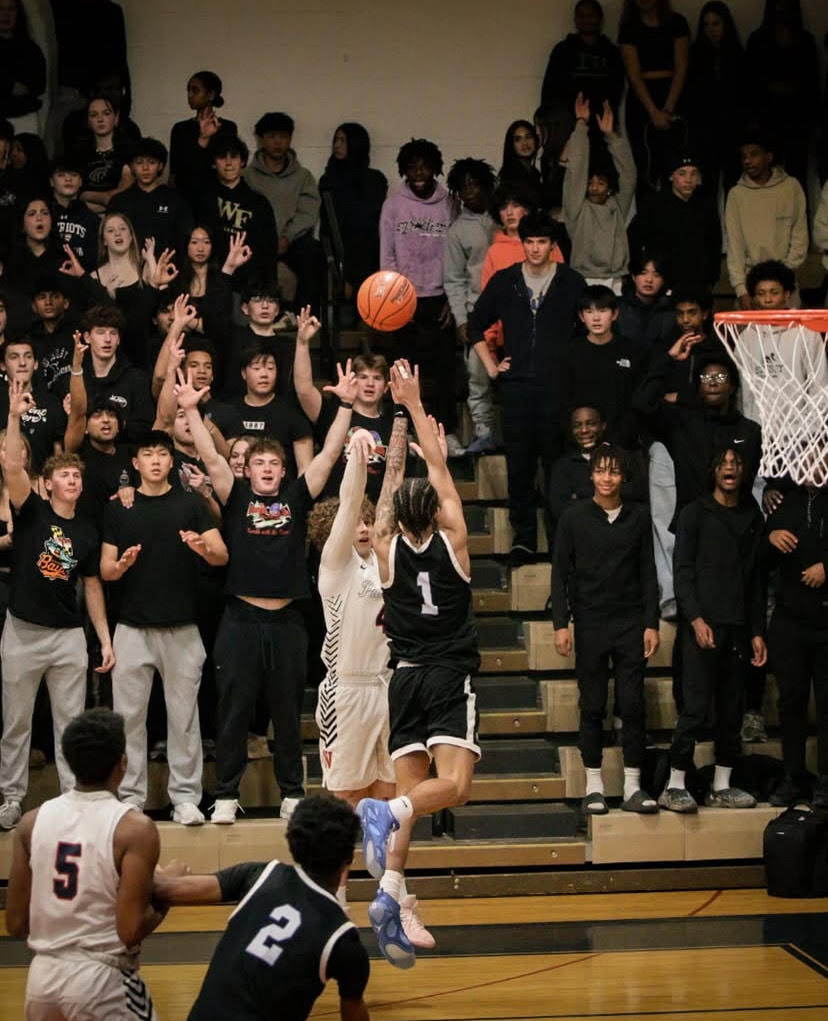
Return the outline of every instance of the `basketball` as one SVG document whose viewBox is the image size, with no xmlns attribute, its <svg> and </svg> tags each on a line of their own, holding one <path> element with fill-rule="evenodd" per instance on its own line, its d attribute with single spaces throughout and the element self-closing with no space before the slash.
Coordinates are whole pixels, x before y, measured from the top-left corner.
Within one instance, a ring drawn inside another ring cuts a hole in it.
<svg viewBox="0 0 828 1021">
<path fill-rule="evenodd" d="M 379 271 L 368 277 L 360 286 L 357 297 L 357 308 L 362 319 L 370 327 L 378 331 L 387 332 L 401 328 L 411 320 L 415 312 L 417 303 L 414 285 L 403 275 L 393 271 Z"/>
</svg>

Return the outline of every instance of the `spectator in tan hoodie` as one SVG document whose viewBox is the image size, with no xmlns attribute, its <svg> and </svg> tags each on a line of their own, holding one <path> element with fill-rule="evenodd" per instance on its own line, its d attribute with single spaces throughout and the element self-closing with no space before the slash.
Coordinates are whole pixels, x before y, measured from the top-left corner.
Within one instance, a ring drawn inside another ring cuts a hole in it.
<svg viewBox="0 0 828 1021">
<path fill-rule="evenodd" d="M 743 137 L 740 150 L 743 175 L 727 196 L 725 218 L 728 242 L 727 263 L 729 277 L 741 309 L 750 310 L 752 304 L 746 281 L 749 270 L 760 262 L 776 259 L 795 272 L 805 259 L 809 242 L 805 195 L 799 182 L 775 164 L 775 155 L 772 144 L 756 132 Z"/>
</svg>

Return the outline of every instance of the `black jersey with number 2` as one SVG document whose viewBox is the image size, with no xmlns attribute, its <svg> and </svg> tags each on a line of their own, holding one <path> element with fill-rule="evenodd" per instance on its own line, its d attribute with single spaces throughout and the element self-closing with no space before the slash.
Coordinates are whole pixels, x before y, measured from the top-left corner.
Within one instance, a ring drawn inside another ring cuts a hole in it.
<svg viewBox="0 0 828 1021">
<path fill-rule="evenodd" d="M 477 630 L 472 605 L 470 578 L 462 571 L 446 533 L 436 530 L 419 550 L 401 534 L 392 539 L 389 552 L 390 579 L 384 585 L 384 621 L 393 659 L 420 665 L 439 665 L 457 669 L 466 674 L 476 672 L 480 664 Z"/>
<path fill-rule="evenodd" d="M 224 901 L 239 901 L 215 950 L 199 994 L 187 1020 L 191 1021 L 304 1021 L 329 978 L 338 981 L 340 998 L 360 1000 L 369 977 L 369 960 L 353 922 L 349 921 L 335 896 L 314 882 L 300 867 L 273 862 L 235 865 L 217 873 Z"/>
</svg>

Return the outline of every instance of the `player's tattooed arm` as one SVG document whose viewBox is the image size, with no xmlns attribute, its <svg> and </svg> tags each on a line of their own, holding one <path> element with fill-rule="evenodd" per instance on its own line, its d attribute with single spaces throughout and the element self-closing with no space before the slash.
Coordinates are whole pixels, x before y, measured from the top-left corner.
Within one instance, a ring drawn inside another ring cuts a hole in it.
<svg viewBox="0 0 828 1021">
<path fill-rule="evenodd" d="M 396 528 L 396 518 L 393 506 L 393 496 L 402 483 L 405 471 L 407 444 L 408 420 L 403 414 L 394 418 L 391 436 L 386 455 L 385 474 L 375 513 L 374 534 L 375 544 L 379 541 L 389 542 Z"/>
</svg>

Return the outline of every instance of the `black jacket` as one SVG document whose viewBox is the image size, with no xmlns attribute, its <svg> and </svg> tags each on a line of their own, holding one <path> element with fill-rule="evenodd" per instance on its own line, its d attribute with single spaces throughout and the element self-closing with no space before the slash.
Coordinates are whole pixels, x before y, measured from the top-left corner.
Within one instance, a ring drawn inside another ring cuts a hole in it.
<svg viewBox="0 0 828 1021">
<path fill-rule="evenodd" d="M 640 622 L 642 628 L 659 628 L 659 598 L 653 551 L 651 519 L 646 507 L 637 503 L 623 504 L 619 516 L 611 524 L 605 511 L 591 498 L 576 502 L 564 512 L 558 524 L 553 560 L 551 597 L 553 621 L 556 629 L 566 628 L 571 615 L 577 626 L 604 627 L 626 620 Z"/>
<path fill-rule="evenodd" d="M 682 509 L 678 517 L 674 555 L 674 587 L 680 615 L 689 622 L 701 616 L 708 624 L 746 625 L 751 637 L 764 635 L 765 629 L 765 595 L 759 568 L 764 518 L 752 497 L 746 495 L 735 508 L 722 506 L 709 494 L 693 501 Z"/>
<path fill-rule="evenodd" d="M 572 501 L 590 498 L 594 495 L 594 488 L 591 476 L 589 462 L 578 449 L 572 447 L 553 464 L 547 483 L 547 494 L 546 507 L 555 525 Z M 631 456 L 629 460 L 629 475 L 622 485 L 621 494 L 623 502 L 648 503 L 647 483 L 636 456 Z"/>
<path fill-rule="evenodd" d="M 585 285 L 584 278 L 565 264 L 558 264 L 555 274 L 536 313 L 532 313 L 529 291 L 524 281 L 521 262 L 494 273 L 469 315 L 468 326 L 469 343 L 473 345 L 484 339 L 484 331 L 500 319 L 503 327 L 504 356 L 511 357 L 511 368 L 501 379 L 506 382 L 552 383 L 558 371 L 564 345 L 570 341 L 576 329 L 579 300 Z"/>
<path fill-rule="evenodd" d="M 662 253 L 665 262 L 664 273 L 671 287 L 683 286 L 712 287 L 719 279 L 721 268 L 722 238 L 718 213 L 713 196 L 697 190 L 687 202 L 674 195 L 672 189 L 663 192 L 655 193 L 644 203 L 628 229 L 630 251 L 637 251 L 642 248 Z"/>
<path fill-rule="evenodd" d="M 159 259 L 165 248 L 177 250 L 176 264 L 180 266 L 183 262 L 190 233 L 192 229 L 192 218 L 188 204 L 176 190 L 167 185 L 162 184 L 150 192 L 144 192 L 136 182 L 126 190 L 115 195 L 108 206 L 108 212 L 117 212 L 126 216 L 134 228 L 140 250 L 148 237 L 155 237 L 155 257 Z"/>
<path fill-rule="evenodd" d="M 772 564 L 779 567 L 779 576 L 776 591 L 776 613 L 792 616 L 812 627 L 828 631 L 828 582 L 819 588 L 810 588 L 801 581 L 802 571 L 820 561 L 828 575 L 828 489 L 809 490 L 804 487 L 797 487 L 785 493 L 783 502 L 768 519 L 766 525 L 766 550 Z M 798 543 L 793 553 L 783 554 L 767 542 L 770 532 L 777 529 L 787 529 L 797 536 Z"/>
<path fill-rule="evenodd" d="M 617 112 L 625 82 L 625 72 L 619 48 L 605 35 L 600 35 L 594 46 L 586 46 L 578 33 L 571 33 L 556 45 L 551 52 L 542 85 L 541 106 L 563 105 L 569 112 L 573 109 L 575 100 L 580 91 L 590 103 L 591 111 L 596 115 L 600 113 L 604 100 L 609 100 L 611 107 Z"/>
<path fill-rule="evenodd" d="M 83 368 L 89 408 L 100 398 L 109 397 L 120 407 L 126 425 L 127 437 L 119 437 L 119 440 L 126 439 L 135 440 L 153 427 L 156 411 L 155 404 L 152 398 L 149 378 L 146 373 L 132 366 L 126 357 L 119 352 L 111 369 L 105 377 L 95 377 L 90 356 L 87 352 Z"/>
<path fill-rule="evenodd" d="M 663 294 L 658 295 L 653 303 L 647 304 L 637 299 L 633 284 L 628 280 L 623 286 L 621 299 L 619 303 L 619 314 L 616 324 L 619 334 L 640 342 L 651 349 L 662 346 L 673 334 L 675 323 L 675 313 L 670 298 Z"/>
<path fill-rule="evenodd" d="M 732 409 L 721 412 L 707 408 L 696 398 L 693 403 L 663 401 L 672 361 L 666 353 L 653 357 L 649 373 L 633 396 L 633 407 L 646 418 L 656 437 L 665 443 L 674 462 L 676 483 L 676 514 L 671 525 L 674 529 L 677 515 L 685 505 L 709 491 L 710 463 L 715 452 L 730 446 L 740 452 L 745 462 L 744 487 L 749 491 L 757 474 L 761 456 L 761 427 Z"/>
</svg>

